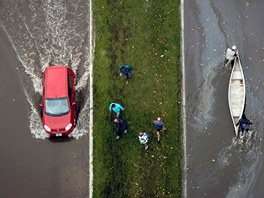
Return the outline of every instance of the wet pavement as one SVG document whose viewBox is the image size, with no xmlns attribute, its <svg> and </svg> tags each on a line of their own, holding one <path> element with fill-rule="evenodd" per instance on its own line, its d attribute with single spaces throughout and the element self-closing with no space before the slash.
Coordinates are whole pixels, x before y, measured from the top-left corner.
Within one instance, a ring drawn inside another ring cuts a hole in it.
<svg viewBox="0 0 264 198">
<path fill-rule="evenodd" d="M 0 4 L 0 87 L 1 92 L 0 97 L 1 101 L 0 106 L 1 111 L 0 116 L 1 135 L 0 142 L 0 197 L 43 197 L 58 198 L 89 197 L 89 109 L 89 66 L 90 62 L 89 51 L 89 2 L 55 1 L 48 0 L 38 1 L 8 1 L 2 0 Z M 52 64 L 60 64 L 69 65 L 76 74 L 77 106 L 78 118 L 76 128 L 73 133 L 73 137 L 65 139 L 49 139 L 41 125 L 40 110 L 38 106 L 41 97 L 42 87 L 42 73 L 47 66 Z"/>
<path fill-rule="evenodd" d="M 184 28 L 185 42 L 186 98 L 187 130 L 187 197 L 262 197 L 264 180 L 263 165 L 263 127 L 262 123 L 264 107 L 264 99 L 263 95 L 264 85 L 263 75 L 264 71 L 264 42 L 262 38 L 264 30 L 262 23 L 264 2 L 258 1 L 233 1 L 227 0 L 221 1 L 213 0 L 197 1 L 185 2 Z M 253 123 L 253 127 L 249 133 L 239 140 L 234 139 L 234 131 L 229 111 L 227 95 L 229 77 L 231 70 L 224 67 L 224 55 L 226 48 L 234 44 L 238 47 L 246 80 L 246 105 L 245 114 Z"/>
</svg>

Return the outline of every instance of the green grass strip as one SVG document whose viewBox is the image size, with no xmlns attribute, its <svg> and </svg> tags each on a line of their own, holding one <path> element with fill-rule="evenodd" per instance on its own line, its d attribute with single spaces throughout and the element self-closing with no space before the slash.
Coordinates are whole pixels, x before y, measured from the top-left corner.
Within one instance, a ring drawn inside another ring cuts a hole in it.
<svg viewBox="0 0 264 198">
<path fill-rule="evenodd" d="M 94 197 L 111 197 L 115 198 L 122 197 L 181 197 L 181 191 L 181 107 L 181 78 L 180 55 L 180 0 L 127 0 L 123 1 L 113 0 L 95 0 L 94 5 L 94 19 L 96 39 L 94 69 L 94 126 L 93 130 L 94 140 Z M 129 133 L 116 141 L 112 123 L 114 116 L 108 109 L 108 105 L 113 101 L 117 101 L 125 107 L 126 120 L 129 126 Z M 162 136 L 161 143 L 157 142 L 152 123 L 157 116 L 161 116 L 165 123 L 167 130 Z M 123 62 L 132 65 L 134 73 L 132 80 L 126 86 L 124 78 L 119 76 L 118 69 Z M 150 135 L 150 143 L 149 148 L 146 152 L 138 140 L 138 133 L 145 129 Z"/>
</svg>

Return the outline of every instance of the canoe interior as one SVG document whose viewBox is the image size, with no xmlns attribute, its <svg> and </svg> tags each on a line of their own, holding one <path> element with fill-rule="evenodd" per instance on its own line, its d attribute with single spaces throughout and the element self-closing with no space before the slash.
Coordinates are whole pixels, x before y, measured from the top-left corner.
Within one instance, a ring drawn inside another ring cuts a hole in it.
<svg viewBox="0 0 264 198">
<path fill-rule="evenodd" d="M 244 111 L 245 101 L 245 81 L 243 72 L 239 56 L 235 59 L 235 61 L 231 74 L 229 84 L 228 98 L 229 104 L 230 112 L 235 130 L 236 136 L 238 133 L 238 128 L 236 124 L 242 116 Z"/>
</svg>

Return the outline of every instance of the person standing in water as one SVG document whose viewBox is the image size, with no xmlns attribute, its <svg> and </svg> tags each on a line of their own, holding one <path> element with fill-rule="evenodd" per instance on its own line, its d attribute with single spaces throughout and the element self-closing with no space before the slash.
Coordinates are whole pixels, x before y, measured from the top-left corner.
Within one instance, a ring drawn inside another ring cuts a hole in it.
<svg viewBox="0 0 264 198">
<path fill-rule="evenodd" d="M 226 60 L 225 62 L 226 66 L 231 65 L 231 67 L 233 67 L 235 59 L 236 55 L 237 57 L 237 53 L 236 49 L 237 49 L 235 45 L 233 45 L 231 49 L 229 48 L 227 48 L 226 55 Z"/>
<path fill-rule="evenodd" d="M 250 125 L 252 125 L 252 122 L 251 122 L 247 119 L 245 115 L 243 115 L 241 119 L 240 119 L 236 125 L 237 127 L 239 124 L 238 135 L 239 137 L 240 131 L 242 136 L 245 130 L 247 133 L 249 130 Z"/>
</svg>

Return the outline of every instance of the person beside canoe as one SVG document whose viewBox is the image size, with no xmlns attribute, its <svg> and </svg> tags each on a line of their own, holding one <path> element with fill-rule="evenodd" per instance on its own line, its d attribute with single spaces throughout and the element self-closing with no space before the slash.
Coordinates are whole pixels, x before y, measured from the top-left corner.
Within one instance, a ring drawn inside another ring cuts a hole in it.
<svg viewBox="0 0 264 198">
<path fill-rule="evenodd" d="M 233 67 L 235 59 L 235 58 L 237 55 L 236 46 L 233 45 L 230 50 L 230 48 L 227 48 L 226 55 L 226 59 L 225 63 L 227 67 L 230 63 L 231 67 Z"/>
<path fill-rule="evenodd" d="M 243 115 L 241 119 L 240 119 L 236 125 L 237 127 L 239 124 L 238 136 L 239 136 L 240 131 L 242 136 L 245 130 L 247 133 L 251 124 L 252 126 L 252 122 L 251 122 Z"/>
</svg>

